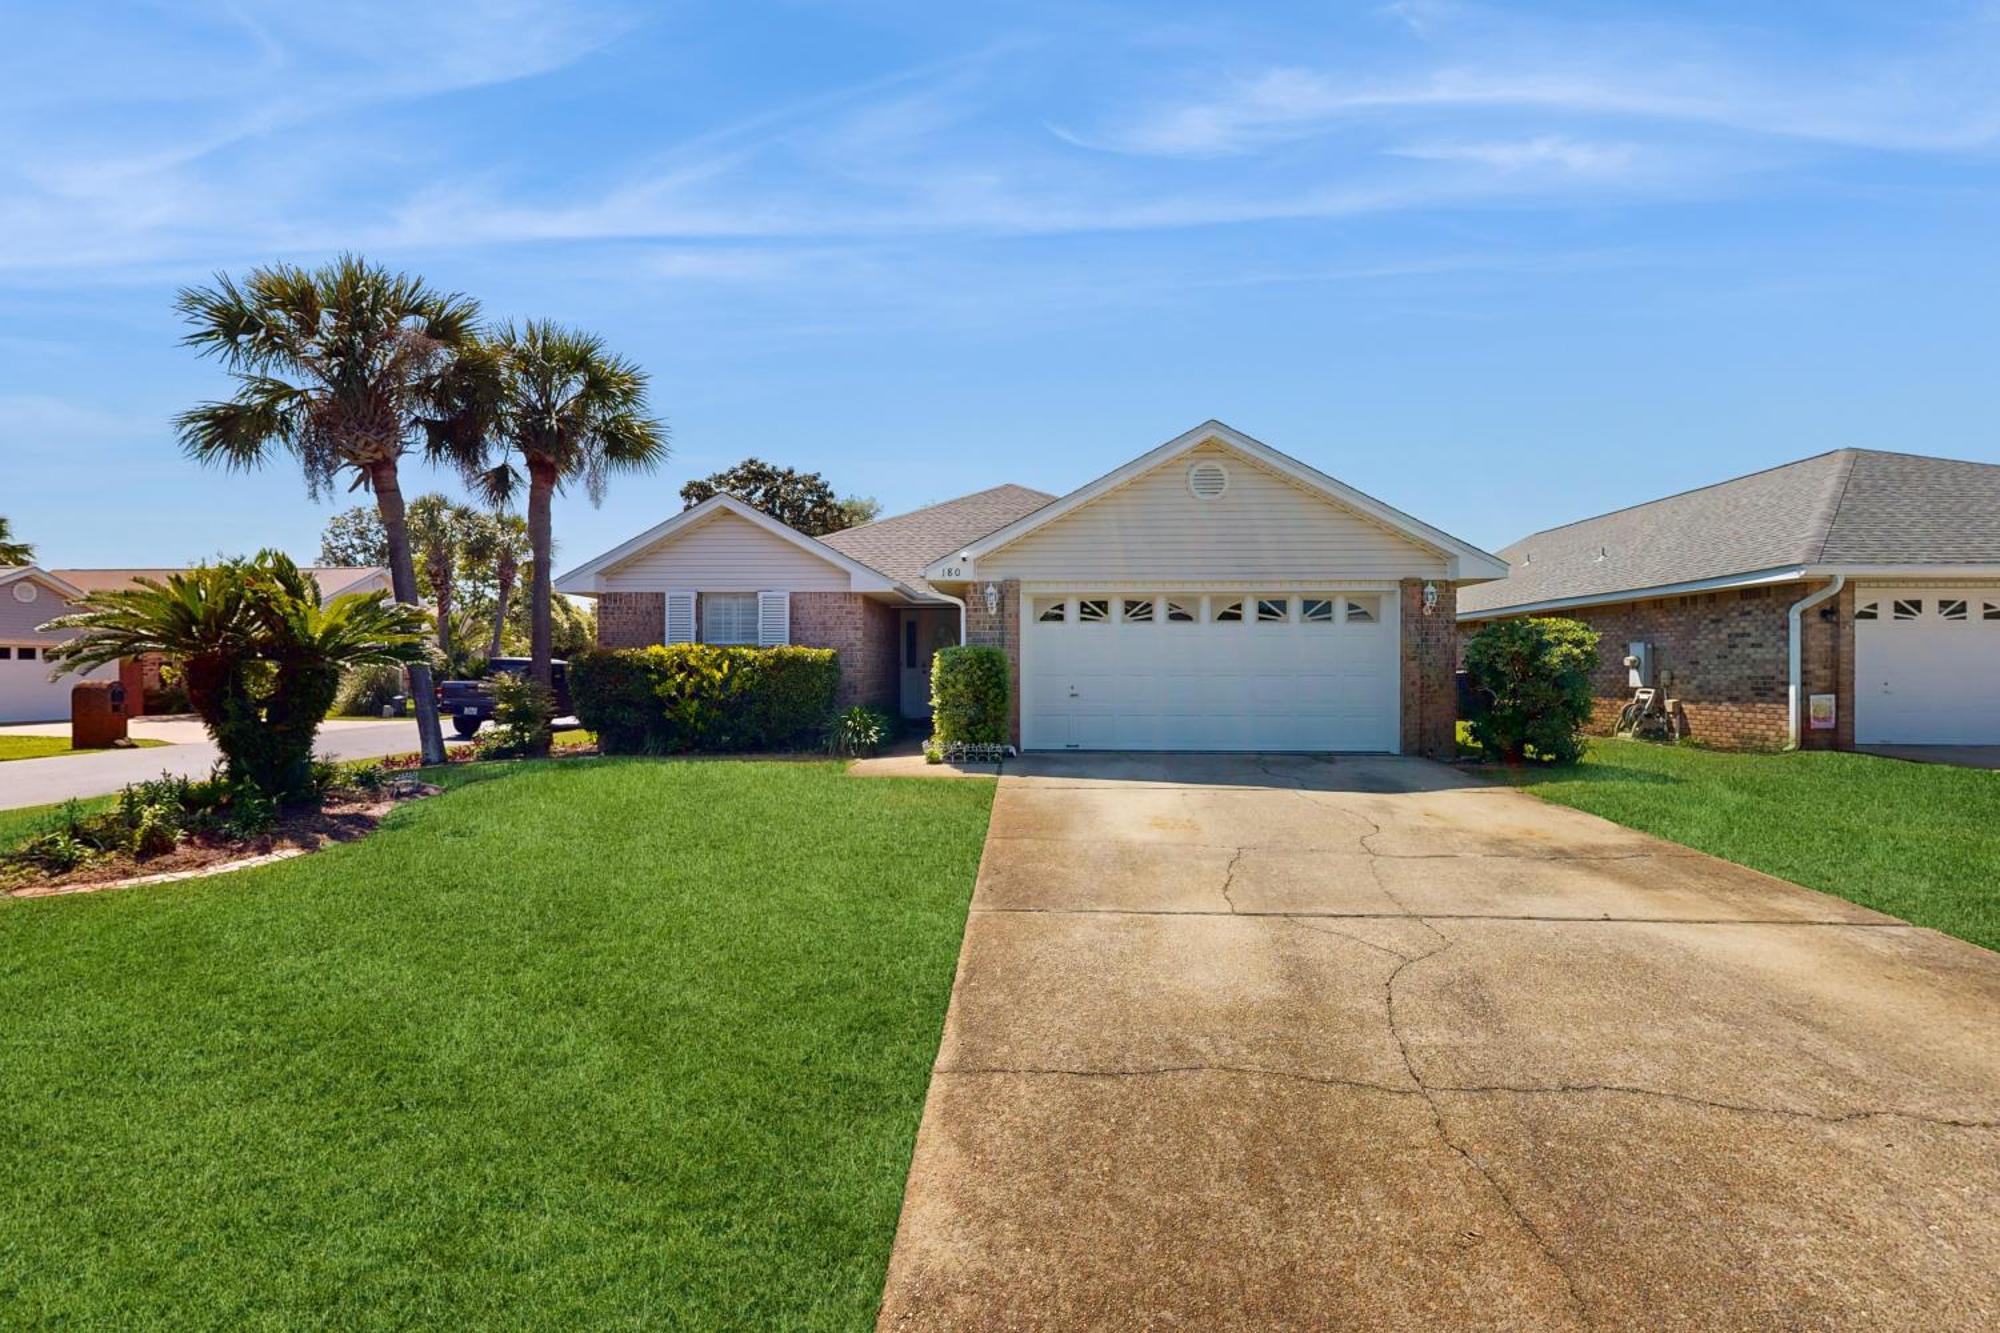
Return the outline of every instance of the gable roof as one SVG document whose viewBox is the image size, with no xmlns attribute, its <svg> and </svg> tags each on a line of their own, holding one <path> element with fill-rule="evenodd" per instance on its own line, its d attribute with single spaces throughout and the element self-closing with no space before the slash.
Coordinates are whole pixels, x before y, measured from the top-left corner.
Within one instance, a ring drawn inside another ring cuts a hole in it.
<svg viewBox="0 0 2000 1333">
<path fill-rule="evenodd" d="M 83 595 L 83 590 L 57 573 L 32 564 L 11 566 L 0 566 L 0 586 L 28 578 L 47 587 L 68 599 L 72 600 Z"/>
<path fill-rule="evenodd" d="M 942 554 L 956 564 L 961 554 L 975 561 L 1082 507 L 1159 466 L 1212 441 L 1239 452 L 1307 490 L 1363 516 L 1442 556 L 1448 563 L 1451 579 L 1461 581 L 1496 579 L 1506 575 L 1506 566 L 1498 558 L 1357 490 L 1222 423 L 1214 418 L 1004 527 Z M 944 558 L 937 558 L 925 571 L 928 578 L 944 578 Z"/>
<path fill-rule="evenodd" d="M 933 562 L 962 548 L 966 543 L 1023 518 L 1057 499 L 1054 495 L 1022 486 L 1005 484 L 827 535 L 821 541 L 913 587 L 925 587 L 924 570 Z"/>
<path fill-rule="evenodd" d="M 568 594 L 587 594 L 599 591 L 598 576 L 614 566 L 648 548 L 661 543 L 720 514 L 732 514 L 851 575 L 853 591 L 887 591 L 919 596 L 886 574 L 817 539 L 808 536 L 726 493 L 718 493 L 553 580 L 557 590 Z"/>
<path fill-rule="evenodd" d="M 1461 592 L 1460 615 L 1475 616 L 1543 606 L 1626 600 L 1633 594 L 1697 583 L 1713 586 L 1799 578 L 1819 568 L 2000 565 L 2000 466 L 1882 451 L 1842 449 L 1540 532 L 1502 549 L 1512 571 L 1505 580 Z"/>
</svg>

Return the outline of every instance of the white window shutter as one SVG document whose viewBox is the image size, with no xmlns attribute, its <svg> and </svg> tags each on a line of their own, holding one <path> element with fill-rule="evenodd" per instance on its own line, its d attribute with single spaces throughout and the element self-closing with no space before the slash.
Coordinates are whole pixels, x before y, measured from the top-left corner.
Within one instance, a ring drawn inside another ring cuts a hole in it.
<svg viewBox="0 0 2000 1333">
<path fill-rule="evenodd" d="M 758 641 L 761 647 L 782 646 L 789 643 L 789 593 L 785 591 L 760 591 L 758 595 Z"/>
<path fill-rule="evenodd" d="M 695 617 L 696 595 L 693 591 L 670 591 L 665 594 L 665 610 L 664 639 L 666 643 L 686 643 L 695 641 L 696 635 Z"/>
</svg>

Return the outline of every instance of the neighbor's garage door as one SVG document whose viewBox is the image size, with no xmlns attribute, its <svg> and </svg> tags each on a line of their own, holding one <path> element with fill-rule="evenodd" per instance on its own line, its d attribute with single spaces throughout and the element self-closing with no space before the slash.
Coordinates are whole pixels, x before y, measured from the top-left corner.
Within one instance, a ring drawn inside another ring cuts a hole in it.
<svg viewBox="0 0 2000 1333">
<path fill-rule="evenodd" d="M 1857 593 L 1855 620 L 1855 728 L 1857 743 L 1952 744 L 2000 744 L 2000 588 L 1865 588 Z"/>
<path fill-rule="evenodd" d="M 1396 751 L 1399 747 L 1399 621 L 1395 591 L 1335 591 L 1309 593 L 1179 594 L 1173 592 L 1028 594 L 1025 599 L 1022 651 L 1023 745 L 1031 749 L 1343 751 Z"/>
<path fill-rule="evenodd" d="M 0 643 L 0 723 L 65 720 L 70 717 L 70 691 L 82 676 L 71 674 L 51 683 L 48 677 L 52 665 L 43 659 L 41 646 Z M 88 673 L 91 679 L 115 678 L 117 673 L 114 665 Z"/>
</svg>

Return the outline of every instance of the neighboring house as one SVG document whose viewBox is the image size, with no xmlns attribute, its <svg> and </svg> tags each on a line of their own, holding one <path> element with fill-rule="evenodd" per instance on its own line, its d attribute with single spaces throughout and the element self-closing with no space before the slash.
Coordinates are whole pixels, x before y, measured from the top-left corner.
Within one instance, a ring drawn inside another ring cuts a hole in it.
<svg viewBox="0 0 2000 1333">
<path fill-rule="evenodd" d="M 121 679 L 120 667 L 107 666 L 81 676 L 72 674 L 50 681 L 51 664 L 47 660 L 47 651 L 71 635 L 43 633 L 42 624 L 66 612 L 69 602 L 84 592 L 52 571 L 30 565 L 0 567 L 0 723 L 52 721 L 70 716 L 70 692 L 79 679 Z M 139 686 L 136 670 L 122 673 L 135 703 Z"/>
<path fill-rule="evenodd" d="M 42 632 L 41 625 L 67 612 L 69 603 L 90 593 L 136 586 L 141 577 L 158 580 L 183 570 L 167 568 L 119 569 L 41 569 L 34 566 L 0 567 L 0 722 L 41 722 L 68 719 L 70 692 L 79 679 L 122 679 L 127 687 L 129 712 L 135 716 L 142 714 L 144 697 L 160 689 L 158 662 L 150 657 L 105 667 L 82 676 L 69 674 L 50 681 L 46 651 L 69 636 Z M 342 594 L 390 588 L 388 571 L 380 568 L 313 567 L 306 569 L 320 589 L 323 604 Z"/>
<path fill-rule="evenodd" d="M 598 599 L 600 642 L 609 647 L 685 641 L 813 644 L 841 651 L 841 698 L 928 715 L 928 670 L 934 648 L 963 641 L 1002 647 L 1014 669 L 1012 736 L 1026 749 L 1384 751 L 1449 755 L 1453 748 L 1456 587 L 1505 575 L 1499 559 L 1428 526 L 1213 420 L 1062 498 L 1008 485 L 814 540 L 725 496 L 699 504 L 556 580 L 559 591 Z"/>
<path fill-rule="evenodd" d="M 1507 579 L 1471 589 L 1460 599 L 1460 619 L 1469 623 L 1539 613 L 1588 621 L 1604 636 L 1596 682 L 1596 721 L 1606 729 L 1633 692 L 1622 659 L 1646 643 L 1657 682 L 1682 705 L 1691 736 L 1724 746 L 1852 748 L 1858 744 L 2000 744 L 2000 466 L 1889 452 L 1844 449 L 1535 534 L 1501 551 L 1513 570 Z"/>
</svg>

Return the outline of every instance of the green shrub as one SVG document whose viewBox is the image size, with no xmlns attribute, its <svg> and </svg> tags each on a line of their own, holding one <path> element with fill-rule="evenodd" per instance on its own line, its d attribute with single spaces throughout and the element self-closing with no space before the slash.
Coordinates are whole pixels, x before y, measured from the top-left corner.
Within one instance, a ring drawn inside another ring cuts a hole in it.
<svg viewBox="0 0 2000 1333">
<path fill-rule="evenodd" d="M 778 749 L 800 744 L 819 730 L 832 705 L 839 678 L 838 659 L 832 650 L 795 647 L 760 648 L 677 643 L 649 648 L 590 652 L 570 661 L 570 688 L 579 721 L 597 734 L 602 753 L 722 752 Z"/>
<path fill-rule="evenodd" d="M 342 676 L 334 708 L 336 715 L 380 717 L 384 708 L 392 706 L 397 697 L 405 694 L 402 667 L 391 665 L 350 667 Z"/>
<path fill-rule="evenodd" d="M 553 692 L 524 674 L 502 671 L 488 681 L 488 691 L 494 702 L 494 727 L 475 742 L 481 758 L 514 758 L 542 756 L 549 752 L 557 706 Z"/>
<path fill-rule="evenodd" d="M 1003 745 L 1008 741 L 1009 672 L 1006 657 L 999 648 L 984 646 L 960 646 L 941 649 L 935 654 L 931 676 L 932 739 L 939 744 Z"/>
<path fill-rule="evenodd" d="M 1556 618 L 1531 618 L 1488 623 L 1467 641 L 1465 659 L 1472 686 L 1490 703 L 1470 724 L 1473 739 L 1488 758 L 1517 763 L 1527 758 L 1556 763 L 1574 763 L 1582 753 L 1582 730 L 1591 714 L 1591 676 L 1598 663 L 1598 632 L 1578 621 Z"/>
<path fill-rule="evenodd" d="M 839 713 L 828 721 L 822 735 L 822 744 L 828 753 L 839 756 L 856 757 L 874 755 L 894 733 L 895 721 L 889 714 L 873 708 L 856 706 Z"/>
</svg>

